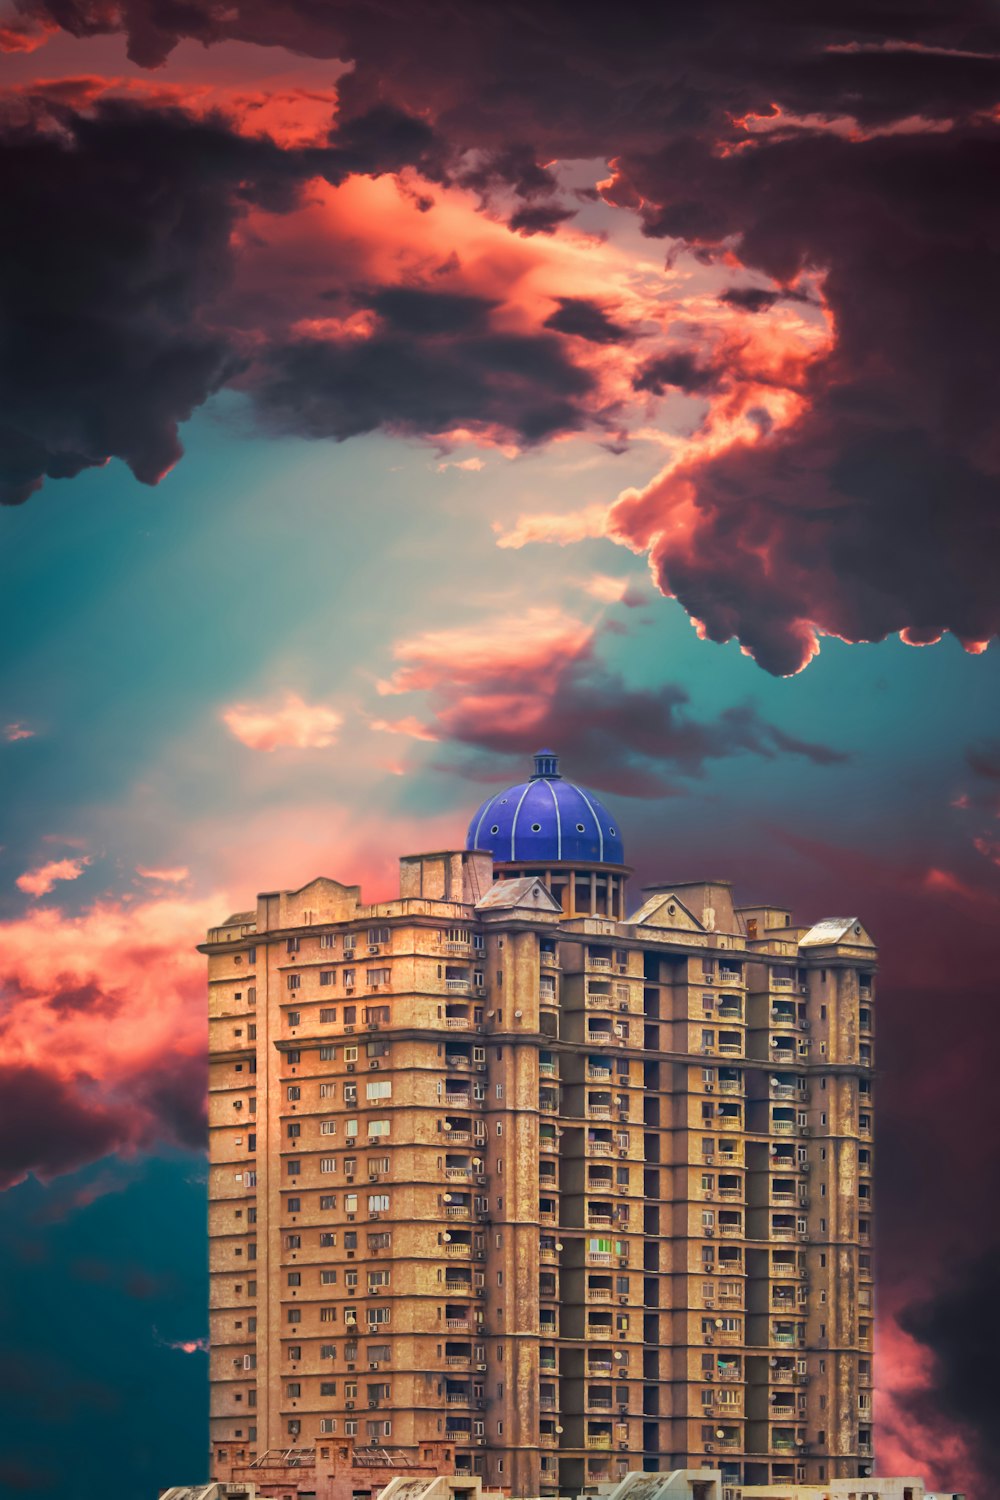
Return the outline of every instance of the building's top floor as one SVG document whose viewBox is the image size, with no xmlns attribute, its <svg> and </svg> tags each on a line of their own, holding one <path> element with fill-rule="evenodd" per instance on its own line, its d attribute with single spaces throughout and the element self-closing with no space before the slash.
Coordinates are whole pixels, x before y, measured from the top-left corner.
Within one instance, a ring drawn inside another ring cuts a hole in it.
<svg viewBox="0 0 1000 1500">
<path fill-rule="evenodd" d="M 795 925 L 791 908 L 767 905 L 736 906 L 730 883 L 724 880 L 686 880 L 647 887 L 636 910 L 627 915 L 627 876 L 616 819 L 594 796 L 562 778 L 552 751 L 539 751 L 531 779 L 489 798 L 473 819 L 466 847 L 402 856 L 397 899 L 365 904 L 360 887 L 321 876 L 299 889 L 260 893 L 255 910 L 236 912 L 208 932 L 207 950 L 244 945 L 309 929 L 348 930 L 352 924 L 429 925 L 473 924 L 481 931 L 515 925 L 556 928 L 567 937 L 605 937 L 626 946 L 653 945 L 738 951 L 748 960 L 793 961 L 802 953 L 843 961 L 872 962 L 875 944 L 855 917 L 825 919 L 811 927 Z"/>
</svg>

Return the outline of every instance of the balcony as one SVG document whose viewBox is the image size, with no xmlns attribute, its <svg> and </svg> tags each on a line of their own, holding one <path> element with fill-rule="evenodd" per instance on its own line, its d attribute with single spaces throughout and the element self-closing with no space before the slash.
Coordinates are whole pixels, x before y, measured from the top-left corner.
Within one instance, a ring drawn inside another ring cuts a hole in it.
<svg viewBox="0 0 1000 1500">
<path fill-rule="evenodd" d="M 611 1360 L 604 1360 L 592 1359 L 588 1362 L 587 1369 L 587 1376 L 603 1376 L 608 1375 L 612 1372 L 613 1364 Z"/>
<path fill-rule="evenodd" d="M 592 1450 L 610 1450 L 612 1446 L 612 1439 L 611 1434 L 601 1434 L 597 1435 L 587 1434 L 585 1437 L 585 1444 L 587 1449 Z"/>
<path fill-rule="evenodd" d="M 468 1130 L 453 1128 L 448 1132 L 447 1137 L 449 1143 L 460 1144 L 469 1144 L 472 1140 L 472 1133 Z M 446 1169 L 446 1171 L 453 1169 Z"/>
<path fill-rule="evenodd" d="M 613 967 L 611 958 L 593 956 L 588 954 L 587 959 L 587 967 L 597 969 L 604 969 L 609 970 Z"/>
<path fill-rule="evenodd" d="M 614 1154 L 615 1149 L 612 1143 L 598 1140 L 589 1140 L 587 1143 L 587 1153 L 591 1154 L 606 1155 L 610 1156 Z"/>
<path fill-rule="evenodd" d="M 453 1405 L 463 1405 L 467 1406 L 472 1404 L 472 1396 L 470 1391 L 446 1391 L 446 1403 Z"/>
<path fill-rule="evenodd" d="M 444 1248 L 446 1255 L 454 1257 L 462 1257 L 467 1258 L 471 1257 L 471 1244 L 451 1241 L 445 1244 Z"/>
<path fill-rule="evenodd" d="M 457 994 L 468 994 L 471 990 L 471 981 L 467 975 L 462 977 L 446 977 L 445 982 L 446 989 L 448 993 Z"/>
<path fill-rule="evenodd" d="M 743 1055 L 743 1043 L 733 1042 L 718 1043 L 718 1051 L 720 1055 L 739 1057 Z"/>
<path fill-rule="evenodd" d="M 776 977 L 772 975 L 771 980 L 771 987 L 777 989 L 790 989 L 794 987 L 795 980 L 790 977 Z"/>
<path fill-rule="evenodd" d="M 718 1228 L 721 1235 L 726 1236 L 741 1237 L 743 1234 L 743 1227 L 741 1223 L 724 1223 L 720 1222 Z"/>
<path fill-rule="evenodd" d="M 613 1293 L 610 1288 L 589 1288 L 587 1292 L 587 1302 L 611 1302 Z"/>
<path fill-rule="evenodd" d="M 796 1096 L 796 1088 L 794 1084 L 778 1083 L 772 1083 L 770 1086 L 770 1093 L 772 1098 L 781 1099 L 794 1099 Z"/>
<path fill-rule="evenodd" d="M 467 1219 L 471 1218 L 471 1206 L 468 1204 L 447 1204 L 445 1208 L 446 1217 L 453 1219 Z"/>
<path fill-rule="evenodd" d="M 612 1255 L 610 1252 L 596 1251 L 588 1251 L 587 1256 L 588 1263 L 598 1265 L 610 1265 L 612 1262 Z"/>
<path fill-rule="evenodd" d="M 539 1072 L 542 1076 L 554 1078 L 558 1078 L 558 1065 L 555 1061 L 545 1062 L 539 1061 Z"/>
<path fill-rule="evenodd" d="M 471 1167 L 445 1167 L 445 1178 L 451 1180 L 470 1179 L 473 1175 Z M 454 1131 L 450 1138 L 454 1138 Z"/>
<path fill-rule="evenodd" d="M 547 951 L 543 949 L 539 953 L 540 963 L 543 967 L 558 969 L 560 966 L 560 961 L 556 953 Z"/>
<path fill-rule="evenodd" d="M 600 1228 L 611 1227 L 613 1223 L 613 1217 L 609 1214 L 588 1213 L 587 1220 L 587 1226 L 591 1228 Z"/>
<path fill-rule="evenodd" d="M 770 1409 L 770 1415 L 773 1419 L 780 1420 L 790 1420 L 794 1419 L 795 1413 L 795 1408 L 793 1404 L 781 1405 L 774 1403 Z"/>
<path fill-rule="evenodd" d="M 718 1193 L 719 1199 L 725 1201 L 738 1201 L 743 1199 L 743 1188 L 719 1188 Z"/>
<path fill-rule="evenodd" d="M 586 1115 L 588 1118 L 601 1119 L 608 1119 L 612 1118 L 612 1109 L 610 1105 L 594 1105 L 588 1104 L 586 1107 Z"/>
<path fill-rule="evenodd" d="M 447 1318 L 445 1321 L 445 1326 L 448 1331 L 466 1332 L 470 1332 L 473 1326 L 471 1320 L 467 1318 Z"/>
<path fill-rule="evenodd" d="M 720 1079 L 718 1085 L 720 1093 L 743 1093 L 744 1087 L 742 1080 L 734 1079 Z M 720 1051 L 725 1050 L 720 1047 Z"/>
<path fill-rule="evenodd" d="M 588 1338 L 600 1341 L 606 1341 L 610 1342 L 613 1336 L 613 1331 L 610 1325 L 596 1324 L 598 1325 L 588 1325 L 586 1332 Z"/>
<path fill-rule="evenodd" d="M 445 1361 L 446 1366 L 450 1368 L 463 1368 L 468 1366 L 472 1361 L 471 1352 L 463 1355 L 452 1355 L 446 1356 Z"/>
<path fill-rule="evenodd" d="M 452 1016 L 448 1015 L 445 1019 L 446 1028 L 454 1030 L 468 1030 L 472 1029 L 472 1022 L 468 1017 Z"/>
<path fill-rule="evenodd" d="M 773 1133 L 780 1134 L 792 1134 L 795 1130 L 795 1122 L 791 1120 L 776 1119 L 771 1121 L 771 1129 Z"/>
<path fill-rule="evenodd" d="M 471 941 L 447 941 L 443 946 L 445 954 L 464 955 L 471 952 Z"/>
</svg>

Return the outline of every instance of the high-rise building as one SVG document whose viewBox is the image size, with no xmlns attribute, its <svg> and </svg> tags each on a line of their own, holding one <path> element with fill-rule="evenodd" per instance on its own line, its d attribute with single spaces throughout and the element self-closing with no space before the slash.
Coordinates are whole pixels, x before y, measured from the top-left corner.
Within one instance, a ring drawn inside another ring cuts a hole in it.
<svg viewBox="0 0 1000 1500">
<path fill-rule="evenodd" d="M 514 1496 L 572 1495 L 633 1470 L 720 1469 L 726 1491 L 778 1480 L 815 1482 L 872 1472 L 872 1106 L 874 943 L 854 916 L 800 924 L 783 905 L 736 906 L 726 881 L 685 880 L 648 887 L 630 910 L 622 841 L 613 817 L 597 798 L 560 777 L 555 755 L 540 752 L 530 780 L 491 797 L 472 819 L 465 849 L 402 858 L 398 899 L 365 906 L 359 888 L 321 877 L 298 891 L 268 892 L 209 932 L 211 1352 L 212 1472 L 219 1478 L 253 1477 L 266 1495 L 365 1500 L 401 1469 L 474 1475 Z"/>
</svg>

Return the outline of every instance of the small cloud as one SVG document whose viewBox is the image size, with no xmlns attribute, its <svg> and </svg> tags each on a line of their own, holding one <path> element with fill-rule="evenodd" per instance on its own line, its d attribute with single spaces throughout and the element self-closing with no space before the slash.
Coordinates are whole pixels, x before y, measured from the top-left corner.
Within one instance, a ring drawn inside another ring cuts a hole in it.
<svg viewBox="0 0 1000 1500">
<path fill-rule="evenodd" d="M 581 586 L 586 593 L 606 604 L 620 603 L 630 608 L 636 608 L 650 601 L 635 579 L 596 573 L 581 582 Z"/>
<path fill-rule="evenodd" d="M 3 738 L 8 743 L 13 743 L 35 737 L 37 732 L 22 722 L 12 722 L 3 727 Z"/>
<path fill-rule="evenodd" d="M 451 468 L 465 471 L 474 472 L 482 470 L 485 466 L 484 460 L 478 457 L 472 457 L 460 460 L 443 460 L 437 464 L 436 468 L 439 473 Z"/>
<path fill-rule="evenodd" d="M 280 748 L 309 749 L 327 748 L 335 743 L 343 723 L 343 715 L 326 705 L 306 703 L 297 693 L 287 692 L 281 705 L 276 707 L 260 704 L 236 704 L 222 711 L 220 717 L 234 737 L 251 749 L 270 752 Z"/>
<path fill-rule="evenodd" d="M 179 867 L 157 868 L 137 867 L 136 872 L 142 878 L 165 883 L 179 884 L 187 880 L 190 874 L 188 867 L 178 866 Z"/>
<path fill-rule="evenodd" d="M 375 731 L 384 732 L 406 736 L 415 739 L 427 741 L 437 741 L 441 736 L 414 716 L 407 716 L 397 720 L 388 720 L 382 719 L 372 720 L 370 727 Z"/>
<path fill-rule="evenodd" d="M 37 899 L 49 893 L 58 882 L 77 880 L 84 872 L 85 867 L 91 863 L 91 857 L 85 857 L 78 859 L 64 859 L 50 862 L 34 870 L 26 872 L 19 876 L 15 883 L 19 889 Z"/>
<path fill-rule="evenodd" d="M 204 1337 L 185 1340 L 172 1340 L 163 1338 L 154 1330 L 154 1336 L 157 1343 L 164 1347 L 188 1354 L 199 1352 L 208 1352 L 208 1340 Z"/>
</svg>

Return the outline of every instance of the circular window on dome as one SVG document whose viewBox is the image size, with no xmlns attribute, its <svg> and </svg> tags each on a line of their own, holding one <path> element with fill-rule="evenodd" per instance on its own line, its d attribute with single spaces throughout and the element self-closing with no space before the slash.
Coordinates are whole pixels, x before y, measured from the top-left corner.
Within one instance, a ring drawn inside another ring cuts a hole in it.
<svg viewBox="0 0 1000 1500">
<path fill-rule="evenodd" d="M 499 825 L 495 824 L 491 826 L 491 834 L 495 835 L 499 833 Z"/>
<path fill-rule="evenodd" d="M 577 831 L 582 833 L 586 831 L 584 823 L 577 823 L 576 828 Z"/>
<path fill-rule="evenodd" d="M 536 822 L 531 825 L 531 831 L 536 833 L 541 831 L 541 824 Z"/>
<path fill-rule="evenodd" d="M 608 831 L 610 836 L 615 836 L 615 830 L 612 826 Z"/>
</svg>

